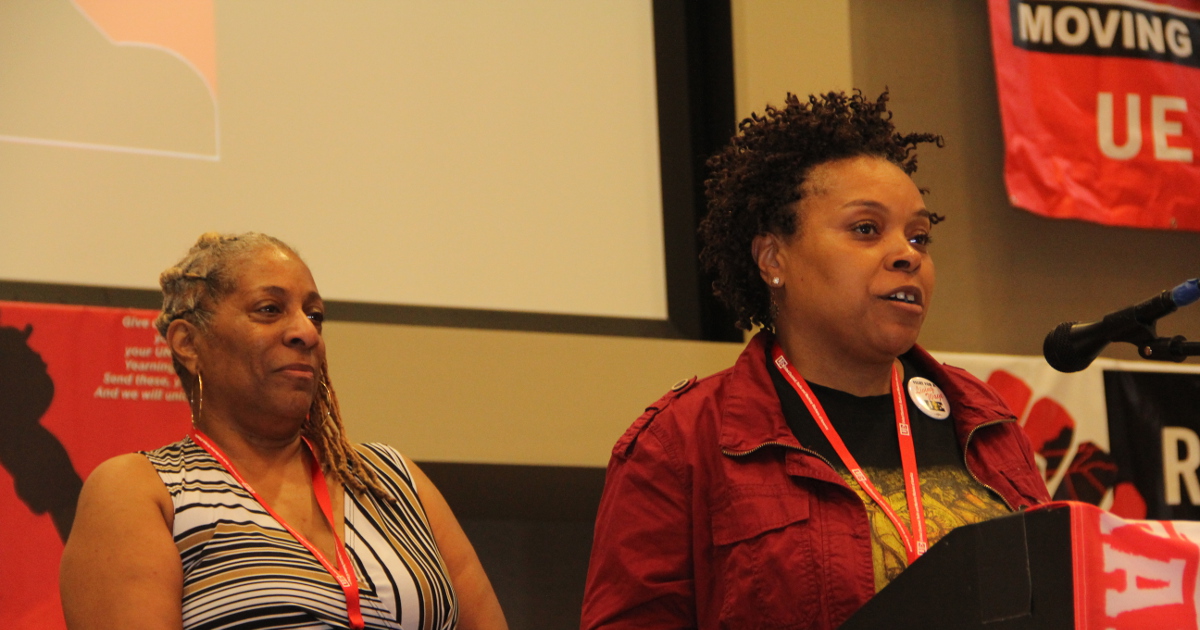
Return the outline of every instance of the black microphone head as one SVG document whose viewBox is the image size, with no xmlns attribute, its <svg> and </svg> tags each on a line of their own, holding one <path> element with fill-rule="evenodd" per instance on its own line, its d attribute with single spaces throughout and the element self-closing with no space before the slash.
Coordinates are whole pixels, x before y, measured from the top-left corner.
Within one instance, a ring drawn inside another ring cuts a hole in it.
<svg viewBox="0 0 1200 630">
<path fill-rule="evenodd" d="M 1108 344 L 1109 340 L 1099 322 L 1080 324 L 1076 322 L 1066 322 L 1059 325 L 1045 337 L 1043 348 L 1043 354 L 1048 364 L 1058 371 L 1068 373 L 1081 371 L 1089 366 Z"/>
</svg>

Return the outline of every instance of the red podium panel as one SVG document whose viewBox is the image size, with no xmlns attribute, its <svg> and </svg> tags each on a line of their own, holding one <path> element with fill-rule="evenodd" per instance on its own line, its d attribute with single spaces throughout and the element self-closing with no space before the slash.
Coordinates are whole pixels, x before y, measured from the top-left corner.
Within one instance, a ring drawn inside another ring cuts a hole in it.
<svg viewBox="0 0 1200 630">
<path fill-rule="evenodd" d="M 1076 628 L 1080 630 L 1197 629 L 1197 578 L 1200 568 L 1200 523 L 1185 521 L 1127 521 L 1086 503 L 1060 502 L 952 531 L 842 626 L 846 630 L 891 627 L 1008 630 Z"/>
</svg>

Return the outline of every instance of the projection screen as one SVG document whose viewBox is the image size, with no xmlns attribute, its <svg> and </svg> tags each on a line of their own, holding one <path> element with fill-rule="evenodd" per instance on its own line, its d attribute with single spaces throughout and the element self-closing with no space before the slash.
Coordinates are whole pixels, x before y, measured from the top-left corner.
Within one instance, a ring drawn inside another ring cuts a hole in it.
<svg viewBox="0 0 1200 630">
<path fill-rule="evenodd" d="M 0 4 L 0 280 L 154 290 L 159 272 L 181 256 L 202 231 L 264 231 L 290 242 L 308 260 L 325 298 L 347 302 L 658 320 L 667 319 L 653 12 L 649 0 L 535 0 L 420 2 L 12 0 Z"/>
</svg>

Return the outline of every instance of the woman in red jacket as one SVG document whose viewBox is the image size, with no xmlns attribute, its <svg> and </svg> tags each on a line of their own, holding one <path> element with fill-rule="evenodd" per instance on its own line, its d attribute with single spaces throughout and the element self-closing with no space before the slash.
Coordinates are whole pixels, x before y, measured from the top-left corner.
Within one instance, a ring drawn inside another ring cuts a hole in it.
<svg viewBox="0 0 1200 630">
<path fill-rule="evenodd" d="M 583 612 L 583 628 L 836 628 L 938 539 L 957 526 L 981 521 L 1049 499 L 1027 441 L 997 393 L 963 371 L 939 364 L 915 344 L 935 290 L 930 231 L 943 217 L 928 210 L 910 175 L 916 169 L 915 146 L 941 142 L 940 135 L 896 133 L 883 95 L 873 102 L 857 94 L 832 93 L 802 101 L 789 94 L 785 106 L 745 120 L 731 143 L 710 161 L 702 260 L 718 277 L 713 287 L 744 328 L 762 327 L 733 367 L 710 377 L 681 383 L 639 417 L 614 448 L 596 527 Z"/>
</svg>

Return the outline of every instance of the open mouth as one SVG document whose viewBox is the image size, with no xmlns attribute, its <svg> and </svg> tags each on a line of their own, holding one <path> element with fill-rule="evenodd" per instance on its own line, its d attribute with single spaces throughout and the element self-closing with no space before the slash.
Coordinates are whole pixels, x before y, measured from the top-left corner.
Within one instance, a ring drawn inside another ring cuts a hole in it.
<svg viewBox="0 0 1200 630">
<path fill-rule="evenodd" d="M 920 303 L 916 294 L 903 291 L 898 291 L 890 295 L 886 296 L 887 300 L 913 304 L 918 304 Z"/>
</svg>

